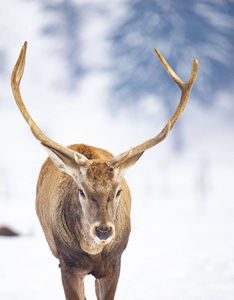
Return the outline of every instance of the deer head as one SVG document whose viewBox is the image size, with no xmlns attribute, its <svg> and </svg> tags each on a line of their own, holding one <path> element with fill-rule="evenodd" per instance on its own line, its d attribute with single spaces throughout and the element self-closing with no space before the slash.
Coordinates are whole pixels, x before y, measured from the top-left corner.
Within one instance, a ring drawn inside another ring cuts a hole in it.
<svg viewBox="0 0 234 300">
<path fill-rule="evenodd" d="M 13 71 L 11 80 L 11 84 L 15 100 L 24 118 L 28 124 L 35 138 L 39 140 L 53 162 L 60 170 L 72 177 L 77 184 L 78 188 L 79 198 L 85 218 L 90 226 L 90 234 L 98 244 L 106 244 L 115 236 L 115 229 L 114 222 L 121 192 L 121 181 L 128 168 L 134 165 L 145 151 L 163 141 L 180 117 L 187 103 L 191 89 L 194 83 L 197 74 L 198 66 L 197 60 L 194 60 L 192 71 L 188 82 L 184 84 L 181 80 L 171 68 L 159 52 L 155 48 L 155 51 L 166 70 L 181 90 L 181 98 L 178 106 L 175 112 L 161 132 L 153 138 L 125 152 L 106 161 L 92 159 L 69 148 L 61 145 L 47 137 L 40 129 L 33 120 L 27 110 L 22 100 L 19 86 L 24 71 L 27 43 L 25 42 Z"/>
</svg>

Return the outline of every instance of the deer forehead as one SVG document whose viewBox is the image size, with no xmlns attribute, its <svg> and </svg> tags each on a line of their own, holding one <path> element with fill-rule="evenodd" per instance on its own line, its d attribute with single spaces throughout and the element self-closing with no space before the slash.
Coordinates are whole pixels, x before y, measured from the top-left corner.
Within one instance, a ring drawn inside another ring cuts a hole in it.
<svg viewBox="0 0 234 300">
<path fill-rule="evenodd" d="M 100 187 L 106 188 L 112 185 L 114 185 L 115 179 L 115 172 L 114 168 L 110 167 L 106 162 L 93 162 L 88 168 L 86 174 L 86 178 L 89 182 L 94 188 L 99 186 Z"/>
</svg>

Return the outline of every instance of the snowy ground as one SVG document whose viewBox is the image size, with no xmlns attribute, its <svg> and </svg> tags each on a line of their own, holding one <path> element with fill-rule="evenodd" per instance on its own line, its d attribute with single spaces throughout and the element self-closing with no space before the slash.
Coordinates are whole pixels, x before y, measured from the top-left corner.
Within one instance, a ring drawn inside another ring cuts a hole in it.
<svg viewBox="0 0 234 300">
<path fill-rule="evenodd" d="M 175 199 L 171 201 L 142 204 L 138 202 L 133 204 L 133 228 L 129 245 L 123 257 L 121 276 L 116 299 L 160 299 L 164 300 L 179 299 L 194 299 L 231 300 L 234 296 L 234 261 L 233 210 L 225 209 L 218 199 L 213 198 L 214 204 L 212 209 L 201 214 L 196 213 L 194 203 L 183 200 L 177 201 L 175 205 L 171 205 Z M 16 238 L 1 238 L 0 275 L 0 299 L 12 300 L 19 299 L 43 299 L 47 300 L 64 299 L 57 259 L 53 258 L 41 234 Z M 86 280 L 86 291 L 87 299 L 94 299 L 94 282 L 91 277 Z"/>
<path fill-rule="evenodd" d="M 163 143 L 145 153 L 136 165 L 126 176 L 131 189 L 133 201 L 132 212 L 132 232 L 129 244 L 123 256 L 121 276 L 117 292 L 116 299 L 133 300 L 234 300 L 234 154 L 233 123 L 225 113 L 233 114 L 232 95 L 217 94 L 219 100 L 212 110 L 203 110 L 191 99 L 180 123 Z M 93 72 L 83 78 L 77 91 L 69 94 L 58 88 L 58 78 L 64 67 L 56 55 L 52 59 L 48 57 L 48 52 L 54 41 L 46 41 L 38 33 L 44 17 L 34 2 L 10 0 L 1 5 L 1 31 L 4 43 L 9 47 L 8 76 L 1 79 L 1 103 L 0 132 L 1 147 L 0 166 L 0 225 L 9 225 L 20 232 L 22 236 L 15 238 L 0 238 L 0 299 L 7 300 L 60 300 L 64 299 L 57 259 L 51 255 L 36 218 L 34 206 L 36 180 L 42 163 L 47 155 L 30 133 L 15 105 L 11 94 L 9 80 L 11 71 L 24 40 L 29 40 L 26 70 L 22 83 L 22 92 L 26 105 L 36 121 L 49 136 L 64 145 L 81 142 L 101 147 L 117 154 L 153 136 L 162 129 L 166 121 L 165 113 L 159 101 L 146 100 L 132 110 L 108 113 L 107 106 L 106 91 L 112 78 L 108 73 Z M 83 59 L 90 63 L 88 57 L 92 57 L 93 63 L 107 63 L 108 57 L 100 59 L 100 54 L 107 45 L 104 40 L 108 25 L 91 15 L 89 24 L 83 34 L 87 51 Z M 177 129 L 183 137 L 186 146 L 181 153 L 173 151 L 174 140 L 178 135 Z M 94 299 L 94 282 L 91 277 L 86 279 L 86 292 L 88 300 Z M 91 31 L 93 25 L 96 30 L 93 35 L 85 34 Z M 90 47 L 95 40 L 97 53 Z M 13 8 L 10 15 L 8 3 Z M 136 113 L 140 116 L 136 120 Z"/>
<path fill-rule="evenodd" d="M 232 182 L 233 174 L 226 174 L 224 168 L 210 173 L 211 182 L 205 198 L 201 195 L 194 196 L 195 186 L 181 185 L 180 178 L 189 167 L 185 164 L 180 167 L 174 189 L 160 191 L 165 196 L 155 200 L 151 192 L 157 196 L 157 192 L 162 186 L 147 192 L 147 184 L 145 180 L 143 189 L 134 189 L 134 185 L 137 186 L 136 177 L 140 177 L 141 170 L 128 175 L 133 191 L 132 232 L 128 247 L 123 256 L 121 276 L 117 292 L 116 299 L 125 299 L 129 300 L 152 299 L 168 300 L 179 299 L 232 300 L 234 296 L 234 220 L 233 215 L 234 211 L 233 198 L 230 188 Z M 32 225 L 33 231 L 22 237 L 12 238 L 1 238 L 0 275 L 0 299 L 12 300 L 19 299 L 40 299 L 51 300 L 64 299 L 57 260 L 52 257 L 38 225 Z M 86 291 L 87 299 L 95 299 L 94 292 L 94 281 L 91 277 L 86 279 Z M 28 215 L 35 215 L 31 208 L 26 210 L 25 219 L 29 221 Z M 31 216 L 31 222 L 34 223 L 34 216 Z M 11 216 L 19 220 L 19 216 Z"/>
</svg>

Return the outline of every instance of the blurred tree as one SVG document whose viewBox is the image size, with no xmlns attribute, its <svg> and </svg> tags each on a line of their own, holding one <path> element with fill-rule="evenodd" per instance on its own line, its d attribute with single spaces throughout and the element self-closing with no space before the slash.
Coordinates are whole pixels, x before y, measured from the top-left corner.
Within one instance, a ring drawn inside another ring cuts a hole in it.
<svg viewBox="0 0 234 300">
<path fill-rule="evenodd" d="M 200 64 L 199 73 L 193 92 L 202 105 L 211 105 L 214 100 L 214 95 L 218 90 L 233 89 L 233 82 L 234 76 L 233 67 L 234 37 L 233 33 L 234 23 L 234 9 L 233 0 L 202 0 L 198 1 L 188 0 L 169 0 L 165 1 L 155 0 L 136 0 L 128 2 L 128 11 L 123 21 L 118 26 L 111 37 L 113 43 L 112 56 L 112 70 L 115 75 L 113 90 L 120 101 L 127 102 L 138 101 L 147 95 L 159 93 L 164 95 L 166 105 L 171 108 L 170 97 L 175 93 L 176 87 L 172 85 L 169 77 L 159 64 L 153 50 L 156 46 L 182 79 L 188 80 L 193 58 L 197 58 Z"/>
<path fill-rule="evenodd" d="M 169 0 L 165 1 L 157 0 L 121 0 L 124 8 L 127 7 L 125 15 L 116 23 L 111 17 L 113 12 L 108 16 L 107 22 L 111 22 L 108 39 L 111 43 L 110 53 L 105 54 L 111 57 L 108 69 L 114 77 L 112 85 L 110 105 L 129 105 L 140 101 L 144 97 L 160 94 L 169 114 L 174 110 L 174 103 L 171 103 L 171 98 L 178 90 L 160 64 L 153 50 L 156 46 L 183 81 L 187 81 L 192 67 L 192 58 L 197 58 L 200 63 L 198 77 L 192 93 L 201 104 L 209 107 L 215 100 L 215 94 L 220 90 L 229 92 L 233 90 L 234 71 L 233 73 L 234 63 L 232 57 L 234 50 L 234 37 L 233 33 L 234 23 L 234 0 Z M 86 72 L 92 71 L 92 68 L 87 69 L 80 59 L 81 55 L 85 49 L 80 34 L 85 22 L 84 18 L 88 16 L 90 11 L 95 10 L 97 16 L 104 17 L 104 11 L 109 12 L 105 2 L 94 2 L 84 3 L 77 0 L 57 1 L 41 0 L 41 5 L 46 12 L 52 14 L 43 26 L 42 34 L 56 40 L 54 48 L 66 64 L 66 80 L 62 80 L 69 90 L 77 87 L 78 78 Z M 103 69 L 108 68 L 104 64 Z"/>
<path fill-rule="evenodd" d="M 42 28 L 42 34 L 56 40 L 55 45 L 55 49 L 53 49 L 53 53 L 57 53 L 64 61 L 66 65 L 67 76 L 67 80 L 64 81 L 64 86 L 70 89 L 75 88 L 77 81 L 77 77 L 81 76 L 85 71 L 79 58 L 79 55 L 82 50 L 79 32 L 80 34 L 81 21 L 80 10 L 77 1 L 68 0 L 66 1 L 57 1 L 43 0 L 42 5 L 43 9 L 48 13 L 52 14 L 45 25 Z"/>
</svg>

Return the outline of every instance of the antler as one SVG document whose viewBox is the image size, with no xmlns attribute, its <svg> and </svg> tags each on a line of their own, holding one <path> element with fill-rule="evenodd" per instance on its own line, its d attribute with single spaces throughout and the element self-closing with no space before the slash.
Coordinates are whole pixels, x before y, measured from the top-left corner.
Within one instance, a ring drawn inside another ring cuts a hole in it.
<svg viewBox="0 0 234 300">
<path fill-rule="evenodd" d="M 178 106 L 175 112 L 161 132 L 153 138 L 111 159 L 108 164 L 118 168 L 122 164 L 126 167 L 135 163 L 143 153 L 146 150 L 156 145 L 165 139 L 168 134 L 180 117 L 183 112 L 189 97 L 191 89 L 195 81 L 198 69 L 198 61 L 194 59 L 191 75 L 188 82 L 184 83 L 171 68 L 156 48 L 155 51 L 168 73 L 179 87 L 181 91 L 181 98 Z M 91 163 L 86 157 L 72 150 L 57 143 L 46 136 L 35 123 L 28 112 L 23 102 L 20 91 L 20 82 L 24 72 L 27 42 L 23 46 L 16 64 L 12 73 L 11 82 L 12 89 L 14 96 L 16 102 L 24 118 L 29 125 L 33 134 L 48 151 L 56 152 L 57 157 L 61 157 L 61 155 L 74 160 L 81 166 L 86 166 Z"/>
<path fill-rule="evenodd" d="M 74 159 L 81 165 L 87 163 L 87 158 L 84 156 L 72 150 L 57 143 L 46 136 L 36 124 L 31 117 L 24 104 L 21 96 L 20 89 L 20 82 L 23 75 L 25 64 L 26 52 L 27 46 L 27 42 L 25 42 L 22 48 L 18 59 L 12 73 L 11 81 L 11 85 L 13 93 L 16 103 L 24 118 L 30 127 L 31 130 L 36 139 L 37 139 L 41 142 L 43 146 L 48 147 L 53 149 L 57 152 L 62 153 L 68 157 Z"/>
<path fill-rule="evenodd" d="M 133 157 L 143 153 L 146 150 L 156 145 L 165 139 L 169 132 L 174 126 L 180 117 L 184 110 L 189 98 L 190 92 L 195 81 L 198 69 L 198 61 L 194 58 L 192 71 L 188 82 L 184 83 L 172 69 L 157 49 L 155 51 L 162 63 L 168 73 L 175 82 L 179 87 L 181 91 L 181 98 L 177 108 L 175 112 L 161 132 L 156 136 L 154 138 L 150 139 L 143 143 L 117 156 L 110 160 L 109 164 L 117 166 L 123 162 L 124 158 L 129 159 L 133 158 Z"/>
</svg>

